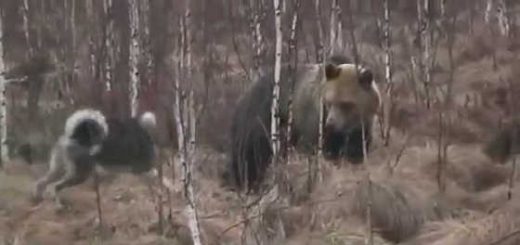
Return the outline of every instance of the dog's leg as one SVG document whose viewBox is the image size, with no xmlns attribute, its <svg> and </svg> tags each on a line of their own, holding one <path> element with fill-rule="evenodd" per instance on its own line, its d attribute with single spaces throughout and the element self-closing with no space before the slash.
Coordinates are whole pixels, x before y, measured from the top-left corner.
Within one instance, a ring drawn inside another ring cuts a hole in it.
<svg viewBox="0 0 520 245">
<path fill-rule="evenodd" d="M 86 180 L 90 175 L 91 171 L 94 167 L 93 163 L 87 163 L 92 165 L 91 169 L 90 167 L 78 169 L 78 166 L 76 166 L 76 163 L 67 158 L 67 161 L 64 161 L 65 169 L 65 173 L 63 177 L 54 185 L 53 192 L 54 199 L 58 207 L 60 208 L 64 207 L 59 194 L 60 191 L 66 188 L 81 184 L 86 181 Z M 81 170 L 81 172 L 78 171 Z"/>
<path fill-rule="evenodd" d="M 56 150 L 54 150 L 51 155 L 50 162 L 49 170 L 47 171 L 46 175 L 38 180 L 35 185 L 33 195 L 33 201 L 38 202 L 42 201 L 44 191 L 45 191 L 48 185 L 58 180 L 64 173 L 65 172 L 63 164 L 58 159 Z"/>
</svg>

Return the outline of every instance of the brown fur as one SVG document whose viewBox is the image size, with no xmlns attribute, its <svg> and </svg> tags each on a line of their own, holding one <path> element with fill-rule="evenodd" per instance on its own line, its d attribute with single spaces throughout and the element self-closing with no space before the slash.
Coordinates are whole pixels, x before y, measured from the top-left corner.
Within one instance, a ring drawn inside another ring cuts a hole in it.
<svg viewBox="0 0 520 245">
<path fill-rule="evenodd" d="M 319 64 L 299 66 L 294 85 L 293 120 L 293 130 L 291 136 L 291 143 L 295 145 L 299 151 L 313 154 L 317 148 L 320 116 L 320 97 L 324 97 L 325 105 L 324 141 L 323 148 L 325 157 L 330 158 L 344 157 L 353 162 L 361 162 L 364 156 L 363 143 L 368 150 L 371 140 L 371 127 L 373 119 L 380 105 L 380 95 L 370 70 L 350 64 L 337 64 L 348 60 L 345 58 L 335 56 L 330 58 L 330 63 L 323 67 Z M 225 179 L 241 188 L 247 185 L 248 189 L 257 189 L 260 185 L 271 159 L 270 129 L 271 123 L 271 100 L 273 85 L 273 77 L 270 73 L 261 78 L 252 85 L 240 99 L 232 120 L 231 137 L 231 160 L 230 167 Z M 280 120 L 282 129 L 287 125 L 288 119 L 289 80 L 284 69 L 282 73 L 280 101 Z M 281 135 L 282 140 L 286 138 L 282 130 Z"/>
<path fill-rule="evenodd" d="M 508 161 L 513 155 L 520 153 L 520 122 L 514 121 L 505 125 L 495 133 L 491 139 L 484 144 L 483 151 L 490 159 L 498 163 L 504 163 Z"/>
<path fill-rule="evenodd" d="M 422 212 L 419 207 L 414 206 L 404 194 L 402 190 L 390 185 L 385 185 L 375 182 L 368 183 L 367 181 L 363 181 L 355 192 L 353 209 L 354 213 L 362 219 L 366 220 L 367 208 L 370 201 L 371 203 L 371 219 L 373 227 L 383 238 L 396 243 L 404 241 L 414 236 L 419 230 L 424 221 Z"/>
</svg>

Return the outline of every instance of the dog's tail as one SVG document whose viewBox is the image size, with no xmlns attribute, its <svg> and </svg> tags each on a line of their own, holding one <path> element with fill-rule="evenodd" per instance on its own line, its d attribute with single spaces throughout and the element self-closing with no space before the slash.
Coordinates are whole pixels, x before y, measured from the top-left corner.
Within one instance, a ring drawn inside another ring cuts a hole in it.
<svg viewBox="0 0 520 245">
<path fill-rule="evenodd" d="M 144 128 L 150 133 L 151 133 L 156 129 L 157 125 L 156 117 L 154 113 L 149 111 L 145 111 L 139 118 L 139 124 Z"/>
<path fill-rule="evenodd" d="M 83 146 L 88 148 L 92 153 L 99 150 L 102 142 L 108 135 L 109 129 L 105 116 L 100 111 L 93 109 L 82 109 L 78 110 L 68 117 L 65 124 L 65 131 L 64 136 L 69 139 L 73 140 L 77 143 Z"/>
</svg>

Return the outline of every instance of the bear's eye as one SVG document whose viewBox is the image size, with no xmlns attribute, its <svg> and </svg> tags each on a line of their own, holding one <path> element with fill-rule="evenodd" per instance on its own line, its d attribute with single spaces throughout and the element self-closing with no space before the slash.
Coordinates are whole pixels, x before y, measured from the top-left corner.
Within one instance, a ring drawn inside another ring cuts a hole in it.
<svg viewBox="0 0 520 245">
<path fill-rule="evenodd" d="M 355 104 L 351 102 L 342 102 L 338 104 L 339 108 L 343 111 L 345 112 L 349 112 L 355 109 Z"/>
</svg>

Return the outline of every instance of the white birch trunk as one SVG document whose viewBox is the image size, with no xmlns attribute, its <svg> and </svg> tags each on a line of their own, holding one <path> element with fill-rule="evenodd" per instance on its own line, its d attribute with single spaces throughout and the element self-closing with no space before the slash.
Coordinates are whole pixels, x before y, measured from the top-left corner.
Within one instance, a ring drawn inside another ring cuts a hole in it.
<svg viewBox="0 0 520 245">
<path fill-rule="evenodd" d="M 138 7 L 139 5 L 138 0 L 129 0 L 130 32 L 131 37 L 129 52 L 130 84 L 130 98 L 131 116 L 134 117 L 137 115 L 138 109 L 139 81 L 138 61 L 139 57 L 140 50 L 139 45 L 139 34 L 138 30 L 139 24 L 139 11 Z"/>
<path fill-rule="evenodd" d="M 332 5 L 331 21 L 330 26 L 330 48 L 330 54 L 334 54 L 339 51 L 343 49 L 343 42 L 342 40 L 343 36 L 342 29 L 341 12 L 341 8 L 339 4 L 339 0 L 333 0 Z"/>
<path fill-rule="evenodd" d="M 317 29 L 316 58 L 317 63 L 319 64 L 323 63 L 324 59 L 323 48 L 323 33 L 322 26 L 320 21 L 321 17 L 321 12 L 320 8 L 321 4 L 321 0 L 315 0 L 316 22 Z M 320 116 L 319 125 L 319 137 L 318 142 L 319 140 L 318 147 L 318 156 L 321 156 L 322 152 L 323 138 L 323 118 L 324 114 L 323 107 L 323 102 L 321 98 L 320 99 L 320 107 L 319 118 Z"/>
<path fill-rule="evenodd" d="M 107 19 L 108 23 L 104 23 L 106 24 L 104 46 L 105 44 L 105 72 L 104 76 L 105 82 L 105 90 L 109 93 L 112 89 L 112 77 L 113 51 L 113 21 L 112 17 L 109 17 L 110 12 L 113 4 L 112 0 L 104 0 L 103 3 L 104 13 Z"/>
<path fill-rule="evenodd" d="M 28 56 L 31 57 L 33 53 L 33 49 L 31 44 L 29 28 L 29 0 L 23 0 L 23 25 L 24 33 L 26 41 L 26 43 L 29 53 L 28 51 Z"/>
<path fill-rule="evenodd" d="M 440 0 L 440 4 L 441 18 L 444 19 L 446 15 L 446 8 L 447 0 Z"/>
<path fill-rule="evenodd" d="M 86 5 L 86 13 L 90 20 L 89 23 L 91 25 L 89 29 L 89 45 L 90 67 L 90 74 L 92 74 L 92 78 L 95 78 L 95 74 L 97 73 L 96 68 L 96 57 L 95 50 L 96 52 L 95 37 L 95 33 L 96 29 L 94 26 L 94 22 L 93 20 L 95 19 L 93 6 L 94 8 L 94 0 L 87 0 Z"/>
<path fill-rule="evenodd" d="M 315 162 L 316 168 L 316 175 L 319 183 L 322 179 L 321 172 L 321 159 L 323 155 L 323 147 L 324 121 L 324 117 L 325 111 L 323 98 L 324 97 L 320 96 L 319 105 L 320 105 L 319 112 L 318 138 L 317 157 Z M 322 65 L 323 74 L 325 65 L 324 63 L 323 38 L 323 28 L 321 24 L 321 0 L 315 0 L 316 22 L 317 28 L 316 53 L 316 57 L 317 63 Z M 309 166 L 310 174 L 309 176 L 313 176 L 314 174 L 311 166 Z M 311 178 L 309 181 L 313 180 Z M 311 181 L 309 187 L 311 186 Z"/>
<path fill-rule="evenodd" d="M 280 148 L 279 128 L 280 118 L 279 106 L 280 100 L 280 83 L 281 73 L 282 51 L 282 30 L 281 19 L 282 3 L 278 0 L 273 0 L 275 11 L 275 31 L 276 35 L 275 58 L 274 82 L 271 112 L 271 139 L 272 143 L 273 155 L 274 162 L 278 162 L 278 155 Z"/>
<path fill-rule="evenodd" d="M 426 107 L 430 108 L 431 99 L 430 96 L 431 74 L 430 64 L 432 43 L 432 35 L 431 21 L 429 11 L 429 0 L 422 0 L 417 3 L 418 19 L 418 28 L 419 48 L 418 46 L 420 57 L 419 68 L 421 81 L 423 84 L 426 103 Z"/>
<path fill-rule="evenodd" d="M 497 15 L 498 23 L 501 34 L 505 36 L 509 36 L 510 28 L 510 22 L 507 13 L 507 7 L 506 2 L 505 0 L 501 0 L 498 2 L 497 11 Z"/>
<path fill-rule="evenodd" d="M 179 79 L 176 80 L 176 114 L 177 128 L 179 140 L 180 156 L 182 167 L 184 191 L 184 196 L 187 203 L 185 211 L 189 221 L 189 227 L 191 232 L 193 244 L 198 245 L 202 244 L 201 239 L 201 235 L 196 206 L 196 201 L 192 181 L 193 166 L 195 157 L 195 115 L 193 89 L 190 82 L 190 89 L 187 103 L 182 103 L 182 96 Z M 191 80 L 191 24 L 191 14 L 189 2 L 187 2 L 186 10 L 184 16 L 184 25 L 181 21 L 181 43 L 180 47 L 181 51 L 181 64 L 179 72 L 185 76 L 179 76 L 186 82 Z M 180 104 L 185 104 L 183 109 Z M 187 114 L 184 110 L 188 110 Z M 182 118 L 186 116 L 189 118 Z M 187 122 L 188 126 L 186 127 Z"/>
<path fill-rule="evenodd" d="M 427 86 L 426 90 L 427 108 L 430 108 L 431 102 L 431 98 L 432 96 L 430 91 L 432 82 L 433 56 L 433 38 L 434 32 L 432 16 L 432 11 L 430 3 L 431 0 L 424 0 L 424 11 L 426 15 L 426 28 L 424 34 L 424 39 L 425 43 L 424 50 L 424 56 L 425 76 L 425 83 Z"/>
<path fill-rule="evenodd" d="M 316 57 L 317 63 L 321 63 L 324 61 L 323 42 L 323 28 L 321 24 L 321 0 L 315 0 L 316 21 L 317 31 L 317 35 L 316 52 Z"/>
<path fill-rule="evenodd" d="M 9 161 L 8 149 L 7 140 L 7 111 L 6 90 L 6 81 L 4 76 L 5 68 L 3 46 L 3 26 L 2 19 L 0 16 L 0 141 L 1 161 L 2 165 Z"/>
<path fill-rule="evenodd" d="M 486 23 L 489 23 L 491 20 L 493 5 L 493 0 L 487 0 L 486 3 L 486 8 L 485 12 L 484 19 Z"/>
<path fill-rule="evenodd" d="M 349 34 L 352 50 L 352 54 L 354 58 L 354 63 L 357 71 L 359 71 L 360 62 L 359 51 L 358 53 L 357 42 L 355 36 L 355 30 L 354 19 L 352 11 L 352 4 L 347 9 L 348 24 Z M 369 245 L 373 245 L 373 235 L 372 228 L 373 230 L 372 217 L 372 200 L 370 191 L 369 193 L 369 199 L 367 205 L 367 215 L 366 219 L 367 223 L 366 231 L 365 244 Z M 365 130 L 371 130 L 370 128 L 366 128 L 367 124 L 366 126 L 362 120 L 360 121 L 362 128 L 362 141 L 363 159 L 363 163 L 365 163 L 368 156 L 367 153 L 368 153 L 366 145 Z M 368 171 L 365 178 L 368 184 L 369 192 L 372 187 L 371 184 L 370 174 Z"/>
<path fill-rule="evenodd" d="M 385 79 L 387 84 L 391 84 L 392 82 L 391 65 L 391 47 L 390 26 L 390 21 L 389 0 L 385 0 L 384 3 L 384 29 L 385 51 Z"/>
<path fill-rule="evenodd" d="M 391 65 L 392 67 L 391 61 L 392 57 L 391 48 L 390 10 L 389 0 L 384 0 L 384 38 L 385 60 L 385 81 L 387 85 L 387 96 L 391 101 L 385 106 L 386 108 L 383 115 L 386 122 L 386 127 L 384 131 L 384 136 L 385 146 L 389 145 L 391 128 L 390 119 L 390 114 L 392 110 L 393 96 L 392 98 L 393 92 L 392 74 Z"/>
<path fill-rule="evenodd" d="M 71 87 L 70 85 L 73 81 L 76 73 L 77 53 L 76 49 L 77 45 L 76 34 L 76 13 L 75 15 L 77 0 L 70 0 L 70 10 L 68 22 L 69 27 L 69 31 L 71 40 L 69 54 L 71 58 L 67 65 L 67 72 L 71 77 L 63 82 L 63 90 L 66 95 L 64 99 L 66 98 L 69 102 L 73 102 L 72 96 L 70 96 L 71 92 Z"/>
<path fill-rule="evenodd" d="M 143 53 L 145 53 L 146 67 L 146 76 L 147 80 L 146 83 L 149 84 L 152 82 L 152 77 L 154 76 L 153 71 L 153 66 L 154 64 L 152 50 L 152 43 L 151 39 L 152 39 L 150 30 L 151 24 L 151 15 L 154 13 L 151 13 L 151 0 L 140 1 L 142 5 L 141 9 L 143 14 L 142 20 L 143 36 L 144 34 L 143 43 Z"/>
<path fill-rule="evenodd" d="M 76 0 L 71 0 L 71 10 L 70 16 L 69 23 L 71 30 L 72 48 L 72 52 L 76 53 L 77 42 L 76 37 Z M 73 69 L 75 66 L 75 64 L 73 64 Z"/>
</svg>

